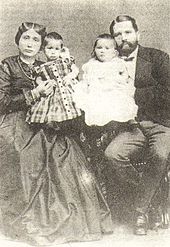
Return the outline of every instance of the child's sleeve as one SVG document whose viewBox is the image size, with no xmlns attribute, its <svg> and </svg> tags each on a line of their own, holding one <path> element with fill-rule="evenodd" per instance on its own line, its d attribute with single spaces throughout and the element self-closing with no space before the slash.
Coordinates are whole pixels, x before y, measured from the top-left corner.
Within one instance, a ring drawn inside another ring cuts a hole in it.
<svg viewBox="0 0 170 247">
<path fill-rule="evenodd" d="M 132 78 L 130 78 L 128 71 L 128 70 L 125 63 L 123 62 L 125 61 L 119 61 L 121 62 L 120 66 L 121 72 L 122 82 L 124 81 L 126 86 L 126 90 L 127 94 L 131 97 L 134 97 L 135 90 L 134 83 Z"/>
<path fill-rule="evenodd" d="M 82 67 L 83 75 L 82 74 L 83 81 L 87 83 L 88 84 L 89 84 L 91 76 L 89 65 L 89 63 L 85 63 Z"/>
<path fill-rule="evenodd" d="M 136 90 L 135 88 L 133 79 L 129 76 L 128 70 L 125 63 L 123 62 L 124 67 L 121 68 L 123 68 L 122 75 L 124 79 L 127 83 L 126 82 L 127 88 L 127 93 L 129 96 L 134 98 L 135 90 Z"/>
<path fill-rule="evenodd" d="M 79 68 L 74 64 L 72 64 L 71 67 L 71 72 L 69 74 L 72 79 L 76 79 L 78 77 L 79 73 Z"/>
<path fill-rule="evenodd" d="M 70 61 L 70 56 L 71 58 L 69 50 L 67 47 L 63 47 L 60 54 L 60 57 L 64 59 L 69 59 Z"/>
<path fill-rule="evenodd" d="M 64 77 L 65 82 L 67 82 L 66 84 L 74 85 L 77 84 L 78 81 L 79 69 L 76 65 L 75 63 L 75 59 L 74 57 L 70 55 L 69 49 L 66 47 L 64 47 L 62 53 L 62 58 L 67 65 L 70 72 Z"/>
<path fill-rule="evenodd" d="M 123 62 L 121 58 L 118 63 L 119 69 L 118 67 L 119 71 L 120 76 L 121 74 L 122 80 L 124 83 L 128 83 L 129 74 L 126 66 L 124 60 Z"/>
</svg>

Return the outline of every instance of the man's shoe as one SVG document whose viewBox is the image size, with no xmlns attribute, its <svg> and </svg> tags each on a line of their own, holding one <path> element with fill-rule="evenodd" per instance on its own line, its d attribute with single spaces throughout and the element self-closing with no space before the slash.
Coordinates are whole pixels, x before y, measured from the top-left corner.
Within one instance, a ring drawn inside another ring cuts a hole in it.
<svg viewBox="0 0 170 247">
<path fill-rule="evenodd" d="M 137 235 L 147 235 L 148 225 L 148 219 L 146 215 L 141 213 L 139 213 L 137 212 L 134 219 L 134 234 Z"/>
</svg>

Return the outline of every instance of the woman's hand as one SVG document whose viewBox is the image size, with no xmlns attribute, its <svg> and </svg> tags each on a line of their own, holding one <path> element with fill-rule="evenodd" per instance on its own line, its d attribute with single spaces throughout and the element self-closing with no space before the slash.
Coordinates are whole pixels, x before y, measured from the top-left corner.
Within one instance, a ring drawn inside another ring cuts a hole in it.
<svg viewBox="0 0 170 247">
<path fill-rule="evenodd" d="M 33 97 L 34 95 L 36 99 L 37 98 L 42 97 L 46 97 L 48 96 L 54 92 L 53 89 L 54 91 L 55 80 L 51 79 L 53 80 L 50 80 L 42 81 L 39 77 L 37 81 L 36 81 L 38 85 L 37 87 L 32 90 Z"/>
</svg>

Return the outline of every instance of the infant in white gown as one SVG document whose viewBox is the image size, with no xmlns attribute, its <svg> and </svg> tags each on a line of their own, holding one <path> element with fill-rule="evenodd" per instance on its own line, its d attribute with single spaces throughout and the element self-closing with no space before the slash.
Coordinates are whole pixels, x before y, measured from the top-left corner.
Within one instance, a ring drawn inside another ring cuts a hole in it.
<svg viewBox="0 0 170 247">
<path fill-rule="evenodd" d="M 100 52 L 96 51 L 96 47 L 94 49 L 96 57 L 91 59 L 82 67 L 83 73 L 83 80 L 76 85 L 73 99 L 78 107 L 82 109 L 85 113 L 85 121 L 87 125 L 95 125 L 102 126 L 106 124 L 111 121 L 126 122 L 132 120 L 136 117 L 138 108 L 134 100 L 134 96 L 135 88 L 132 81 L 129 77 L 124 61 L 120 58 L 114 54 L 114 56 L 110 56 L 104 55 L 100 56 Z M 102 38 L 102 43 L 99 42 L 101 39 L 98 38 L 96 46 L 99 43 L 99 49 L 102 49 L 103 46 L 109 47 L 112 43 L 106 41 L 113 41 L 110 39 L 106 39 Z M 105 51 L 108 52 L 109 48 Z M 97 54 L 99 57 L 98 59 Z"/>
</svg>

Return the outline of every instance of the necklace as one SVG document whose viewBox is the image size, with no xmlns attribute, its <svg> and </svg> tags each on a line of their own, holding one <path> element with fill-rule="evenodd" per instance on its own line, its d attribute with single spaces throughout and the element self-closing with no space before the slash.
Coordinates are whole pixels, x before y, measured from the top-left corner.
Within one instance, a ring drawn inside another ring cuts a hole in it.
<svg viewBox="0 0 170 247">
<path fill-rule="evenodd" d="M 32 66 L 33 69 L 33 65 L 31 66 L 29 66 L 28 64 L 28 69 L 30 67 L 30 75 L 25 71 L 20 60 L 19 55 L 17 58 L 18 64 L 21 70 L 26 77 L 32 81 L 36 80 L 35 79 L 35 75 L 34 77 L 32 72 L 33 72 L 31 69 Z"/>
</svg>

